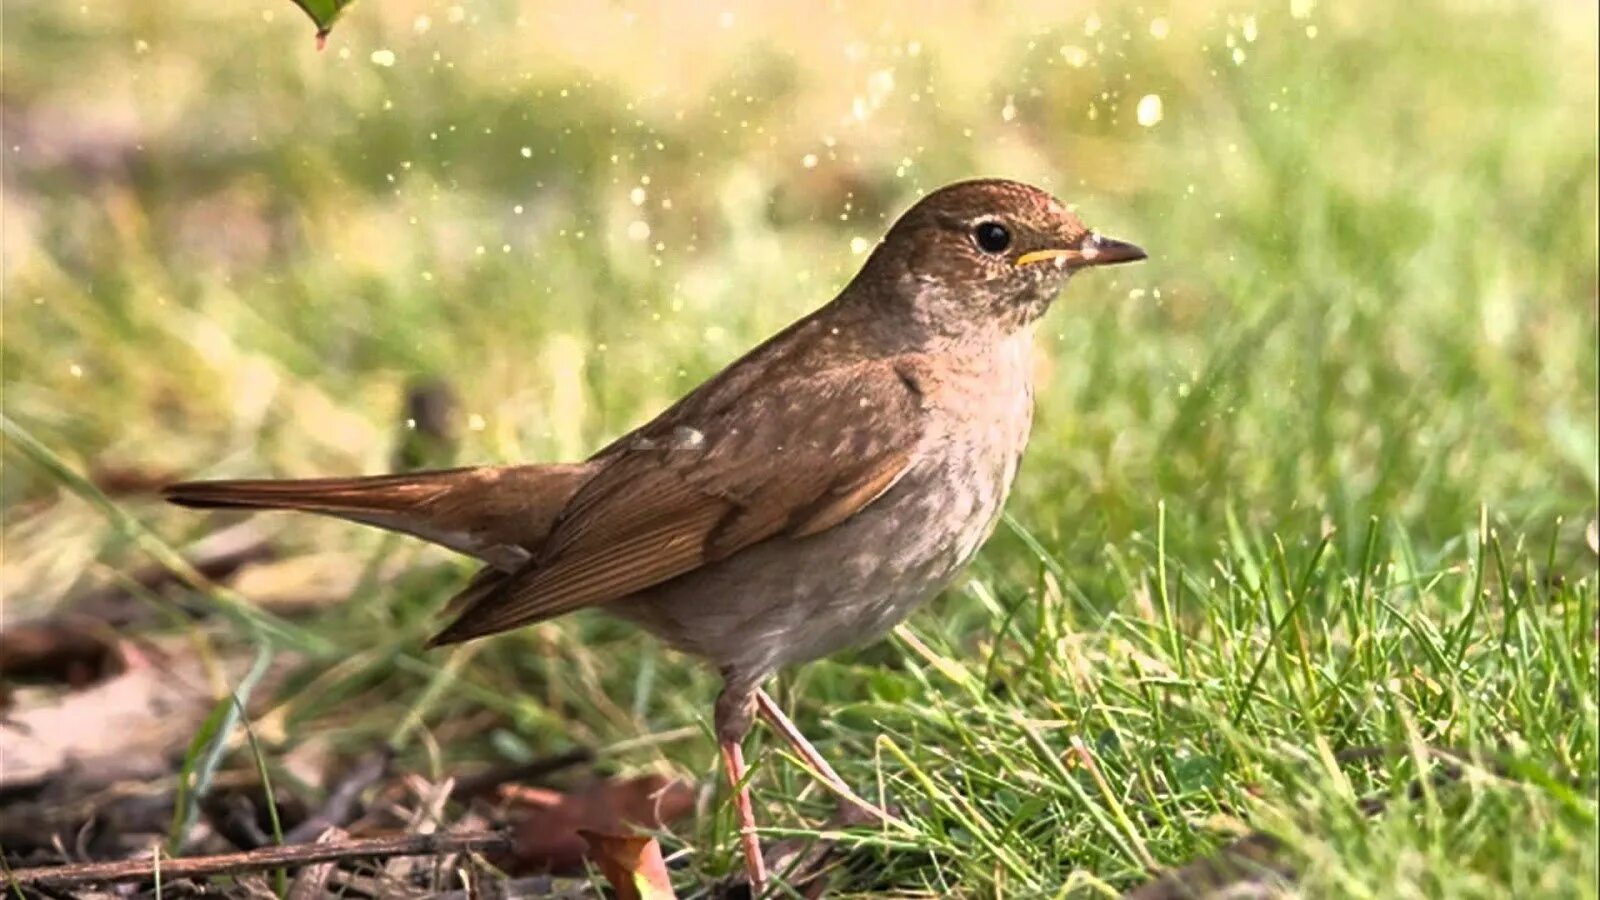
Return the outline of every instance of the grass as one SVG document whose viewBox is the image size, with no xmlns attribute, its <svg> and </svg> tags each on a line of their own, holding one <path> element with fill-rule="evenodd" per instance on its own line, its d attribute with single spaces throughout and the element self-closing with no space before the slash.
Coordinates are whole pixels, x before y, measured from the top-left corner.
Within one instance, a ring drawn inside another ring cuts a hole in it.
<svg viewBox="0 0 1600 900">
<path fill-rule="evenodd" d="M 40 466 L 8 427 L 3 487 L 7 618 L 39 610 L 83 579 L 140 563 L 150 544 L 124 512 L 178 546 L 215 523 L 137 500 L 110 512 L 67 496 L 43 513 L 13 514 L 99 463 L 169 468 L 197 476 L 379 472 L 390 465 L 402 384 L 419 375 L 448 376 L 470 417 L 459 461 L 582 457 L 838 289 L 861 261 L 851 242 L 872 240 L 919 192 L 962 176 L 1011 175 L 1050 186 L 1098 228 L 1151 249 L 1148 264 L 1079 278 L 1042 325 L 1036 433 L 1005 524 L 965 579 L 885 643 L 784 673 L 776 693 L 850 781 L 898 804 L 912 831 L 857 834 L 853 890 L 976 896 L 1101 896 L 1262 828 L 1283 840 L 1308 896 L 1596 896 L 1597 563 L 1583 536 L 1598 506 L 1595 11 L 1566 5 L 1326 4 L 996 9 L 950 5 L 916 18 L 890 7 L 817 12 L 742 6 L 729 22 L 692 5 L 594 10 L 358 3 L 319 54 L 290 4 L 150 4 L 34 4 L 6 11 L 5 415 L 71 470 Z M 399 737 L 402 766 L 426 773 L 595 745 L 606 767 L 715 777 L 707 720 L 715 679 L 621 625 L 588 614 L 445 654 L 418 650 L 465 567 L 447 556 L 348 526 L 316 522 L 282 535 L 292 550 L 341 554 L 368 573 L 348 602 L 296 623 L 304 661 L 257 732 L 268 768 L 312 735 L 351 750 Z M 825 818 L 827 798 L 762 738 L 757 801 L 773 836 L 804 831 Z M 668 836 L 684 886 L 729 870 L 738 860 L 726 807 Z M 1467 759 L 1460 781 L 1435 787 L 1433 747 Z M 248 617 L 231 616 L 217 641 L 262 640 Z M 1161 96 L 1164 119 L 1144 128 L 1132 111 L 1144 94 Z"/>
</svg>

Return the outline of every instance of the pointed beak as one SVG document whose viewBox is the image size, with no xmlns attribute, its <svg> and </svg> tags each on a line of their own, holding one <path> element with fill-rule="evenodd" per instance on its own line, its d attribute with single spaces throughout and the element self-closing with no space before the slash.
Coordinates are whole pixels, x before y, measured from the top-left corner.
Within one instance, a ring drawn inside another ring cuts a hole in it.
<svg viewBox="0 0 1600 900">
<path fill-rule="evenodd" d="M 1051 262 L 1059 267 L 1071 269 L 1110 265 L 1139 261 L 1147 258 L 1146 252 L 1136 245 L 1088 232 L 1071 247 L 1038 250 L 1025 253 L 1017 258 L 1016 265 L 1021 266 Z"/>
</svg>

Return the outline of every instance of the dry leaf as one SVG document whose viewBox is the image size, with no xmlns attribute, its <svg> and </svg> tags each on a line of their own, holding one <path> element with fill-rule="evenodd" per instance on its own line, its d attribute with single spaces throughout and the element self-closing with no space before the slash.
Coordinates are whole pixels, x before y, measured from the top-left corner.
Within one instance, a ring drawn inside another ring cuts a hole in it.
<svg viewBox="0 0 1600 900">
<path fill-rule="evenodd" d="M 585 830 L 606 834 L 624 832 L 631 826 L 657 829 L 688 814 L 694 806 L 694 790 L 688 783 L 654 775 L 625 780 L 598 782 L 577 791 L 564 792 L 521 786 L 501 786 L 500 795 L 511 803 L 510 819 L 513 836 L 513 850 L 504 867 L 515 872 L 575 873 L 581 871 L 588 845 L 579 832 Z"/>
<path fill-rule="evenodd" d="M 618 900 L 676 900 L 669 876 L 658 842 L 652 837 L 606 834 L 582 829 L 579 834 L 588 844 L 589 857 L 595 861 L 614 890 Z"/>
<path fill-rule="evenodd" d="M 170 758 L 188 742 L 215 703 L 197 661 L 183 658 L 153 662 L 122 647 L 125 671 L 82 691 L 17 691 L 13 707 L 0 725 L 0 788 L 36 784 L 71 771 L 75 779 L 107 784 L 123 778 L 163 774 L 171 770 Z"/>
<path fill-rule="evenodd" d="M 80 689 L 114 675 L 122 669 L 122 659 L 106 627 L 97 622 L 68 618 L 62 618 L 15 624 L 0 632 L 0 678 L 8 680 L 38 680 L 58 682 Z"/>
<path fill-rule="evenodd" d="M 0 722 L 0 789 L 31 785 L 70 775 L 74 788 L 80 791 L 124 779 L 170 774 L 173 760 L 191 740 L 216 702 L 212 687 L 190 645 L 183 638 L 175 638 L 170 653 L 122 642 L 115 649 L 123 671 L 83 690 L 18 689 Z M 246 668 L 246 660 L 228 660 L 223 664 L 231 684 Z"/>
</svg>

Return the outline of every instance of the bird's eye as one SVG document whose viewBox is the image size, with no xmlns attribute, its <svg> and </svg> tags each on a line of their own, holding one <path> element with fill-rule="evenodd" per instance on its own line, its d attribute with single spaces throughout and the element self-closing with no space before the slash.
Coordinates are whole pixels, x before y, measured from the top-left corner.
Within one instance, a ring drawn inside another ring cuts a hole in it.
<svg viewBox="0 0 1600 900">
<path fill-rule="evenodd" d="M 1005 226 L 995 222 L 984 222 L 977 225 L 973 233 L 975 241 L 980 248 L 987 253 L 996 254 L 1002 253 L 1010 247 L 1012 240 L 1011 234 Z"/>
</svg>

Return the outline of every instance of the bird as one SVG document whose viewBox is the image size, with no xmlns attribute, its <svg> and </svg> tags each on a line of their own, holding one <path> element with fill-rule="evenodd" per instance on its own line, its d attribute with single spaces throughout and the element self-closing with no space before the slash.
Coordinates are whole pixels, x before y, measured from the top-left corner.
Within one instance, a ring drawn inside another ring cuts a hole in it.
<svg viewBox="0 0 1600 900">
<path fill-rule="evenodd" d="M 584 461 L 470 467 L 374 476 L 281 480 L 192 481 L 167 486 L 165 499 L 185 507 L 314 512 L 413 536 L 476 558 L 484 564 L 445 608 L 455 616 L 429 646 L 473 640 L 593 607 L 636 624 L 672 647 L 715 666 L 724 683 L 713 709 L 714 731 L 737 817 L 746 877 L 757 896 L 768 882 L 746 778 L 742 742 L 758 717 L 773 727 L 817 777 L 842 800 L 883 819 L 887 814 L 858 797 L 761 687 L 779 669 L 876 640 L 952 581 L 993 531 L 1027 446 L 1034 406 L 1032 331 L 1071 276 L 1086 269 L 1146 259 L 1144 249 L 1091 231 L 1072 209 L 1041 188 L 992 177 L 953 183 L 928 193 L 899 216 L 841 292 L 696 387 L 653 419 L 618 438 Z"/>
</svg>

